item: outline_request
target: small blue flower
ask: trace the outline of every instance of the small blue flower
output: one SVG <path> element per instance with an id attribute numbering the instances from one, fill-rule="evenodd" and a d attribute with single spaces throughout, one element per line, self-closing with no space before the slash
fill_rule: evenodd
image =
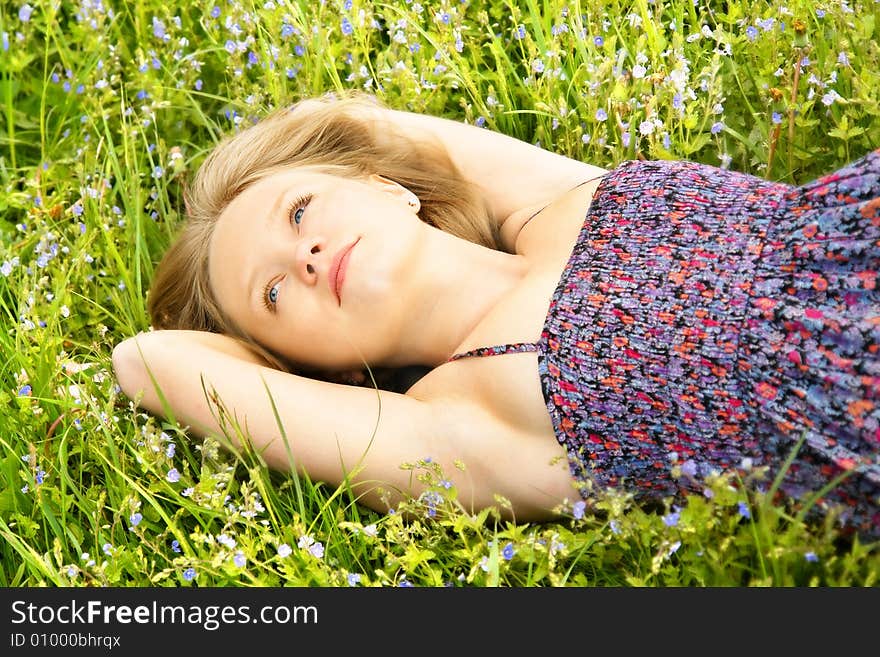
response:
<path id="1" fill-rule="evenodd" d="M 526 35 L 526 30 L 524 26 L 525 25 L 520 24 L 517 28 L 517 29 L 515 33 L 515 38 L 519 40 L 523 39 Z"/>
<path id="2" fill-rule="evenodd" d="M 178 482 L 180 479 L 180 475 L 179 471 L 175 468 L 171 468 L 167 473 L 166 478 L 169 482 L 174 483 Z"/>
<path id="3" fill-rule="evenodd" d="M 782 116 L 781 114 L 777 112 L 773 112 L 772 115 L 772 122 L 775 124 L 780 124 L 782 121 Z"/>
<path id="4" fill-rule="evenodd" d="M 480 116 L 475 120 L 475 125 L 478 127 L 484 127 L 485 123 L 485 117 L 481 116 Z"/>
<path id="5" fill-rule="evenodd" d="M 19 10 L 18 16 L 21 22 L 25 23 L 29 22 L 34 8 L 27 4 L 23 4 Z"/>
<path id="6" fill-rule="evenodd" d="M 42 485 L 44 481 L 46 472 L 42 468 L 38 466 L 35 473 L 35 483 L 38 485 Z"/>
<path id="7" fill-rule="evenodd" d="M 179 540 L 174 539 L 171 543 L 171 547 L 172 551 L 176 553 L 180 553 L 181 551 L 180 545 L 178 541 Z"/>
<path id="8" fill-rule="evenodd" d="M 27 396 L 31 396 L 32 392 L 32 387 L 28 384 L 19 389 L 18 394 L 19 397 Z"/>
<path id="9" fill-rule="evenodd" d="M 502 556 L 505 560 L 510 561 L 513 557 L 515 553 L 515 550 L 512 543 L 508 542 L 502 549 Z"/>
<path id="10" fill-rule="evenodd" d="M 110 556 L 112 553 L 112 544 L 108 543 L 103 544 L 102 549 L 103 553 L 106 555 Z"/>
<path id="11" fill-rule="evenodd" d="M 197 79 L 194 84 L 195 89 L 197 90 L 201 90 L 203 86 L 203 82 L 201 79 Z"/>
<path id="12" fill-rule="evenodd" d="M 608 117 L 607 113 L 604 109 L 600 108 L 596 112 L 595 116 L 596 120 L 601 121 L 605 121 Z"/>
<path id="13" fill-rule="evenodd" d="M 214 18 L 218 18 L 221 14 L 221 10 L 219 6 L 214 6 L 210 12 L 210 16 Z"/>
<path id="14" fill-rule="evenodd" d="M 620 535 L 621 531 L 619 524 L 619 523 L 616 519 L 612 519 L 609 524 L 610 524 L 611 531 L 616 535 Z"/>
<path id="15" fill-rule="evenodd" d="M 246 558 L 242 551 L 237 551 L 233 558 L 234 563 L 237 567 L 242 568 L 246 565 Z"/>
<path id="16" fill-rule="evenodd" d="M 191 581 L 195 578 L 197 574 L 194 568 L 190 567 L 185 569 L 182 574 L 184 579 L 187 581 Z"/>
<path id="17" fill-rule="evenodd" d="M 288 556 L 292 553 L 292 548 L 286 543 L 282 543 L 284 544 L 279 545 L 277 551 L 279 557 L 284 558 Z"/>
<path id="18" fill-rule="evenodd" d="M 349 573 L 347 576 L 347 580 L 348 586 L 356 586 L 360 584 L 361 580 L 361 575 L 357 573 Z"/>
<path id="19" fill-rule="evenodd" d="M 711 134 L 717 134 L 722 131 L 724 127 L 724 123 L 722 122 L 717 122 L 712 125 L 711 130 Z"/>
<path id="20" fill-rule="evenodd" d="M 819 557 L 812 551 L 810 551 L 805 554 L 805 558 L 808 562 L 812 562 L 814 563 L 819 561 Z"/>
<path id="21" fill-rule="evenodd" d="M 352 25 L 348 18 L 344 17 L 341 23 L 341 28 L 343 35 L 347 36 L 352 34 L 354 30 Z"/>
<path id="22" fill-rule="evenodd" d="M 129 519 L 130 521 L 131 527 L 135 527 L 142 521 L 143 517 L 141 513 L 137 512 L 131 514 Z"/>
<path id="23" fill-rule="evenodd" d="M 666 526 L 671 527 L 677 526 L 680 516 L 680 511 L 675 511 L 670 513 L 663 516 L 663 521 Z"/>
<path id="24" fill-rule="evenodd" d="M 750 25 L 746 30 L 746 35 L 749 41 L 752 42 L 754 41 L 758 34 L 758 31 L 756 27 Z"/>
<path id="25" fill-rule="evenodd" d="M 576 520 L 580 520 L 584 517 L 586 502 L 581 500 L 574 503 L 572 508 L 573 516 Z"/>
<path id="26" fill-rule="evenodd" d="M 602 47 L 604 44 L 604 38 L 601 36 L 598 36 L 594 37 L 593 41 L 596 47 Z"/>
<path id="27" fill-rule="evenodd" d="M 230 54 L 234 53 L 236 49 L 236 45 L 234 41 L 232 40 L 227 40 L 224 46 L 226 51 L 230 53 Z"/>
<path id="28" fill-rule="evenodd" d="M 738 504 L 738 511 L 739 515 L 747 519 L 751 517 L 750 511 L 746 502 L 740 501 Z"/>
<path id="29" fill-rule="evenodd" d="M 292 25 L 283 22 L 281 30 L 281 37 L 286 39 L 294 34 L 294 29 Z"/>

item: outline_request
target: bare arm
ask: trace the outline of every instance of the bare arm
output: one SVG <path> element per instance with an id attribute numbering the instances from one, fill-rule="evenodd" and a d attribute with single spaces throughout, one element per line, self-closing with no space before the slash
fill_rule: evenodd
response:
<path id="1" fill-rule="evenodd" d="M 582 182 L 606 173 L 606 169 L 581 162 L 500 133 L 447 119 L 396 110 L 388 110 L 391 114 L 391 120 L 413 139 L 426 132 L 440 140 L 463 175 L 481 188 L 490 208 L 491 216 L 499 223 L 505 243 L 513 244 L 520 224 L 512 235 L 505 235 L 504 224 L 511 215 L 525 209 L 538 210 Z"/>
<path id="2" fill-rule="evenodd" d="M 224 431 L 203 392 L 213 390 L 272 469 L 289 470 L 294 465 L 314 480 L 339 484 L 351 473 L 353 482 L 370 482 L 363 501 L 376 509 L 385 510 L 374 486 L 380 483 L 396 502 L 395 488 L 407 494 L 418 494 L 421 485 L 399 465 L 429 456 L 441 461 L 455 458 L 444 453 L 443 419 L 427 402 L 390 392 L 323 382 L 267 368 L 259 356 L 226 336 L 204 332 L 163 330 L 140 334 L 117 345 L 113 353 L 113 366 L 124 393 L 152 413 L 167 415 L 144 363 L 148 366 L 176 420 L 199 436 L 226 436 L 239 446 L 234 431 Z M 289 446 L 289 452 L 275 417 L 267 390 L 271 391 Z M 467 488 L 467 480 L 455 483 Z"/>

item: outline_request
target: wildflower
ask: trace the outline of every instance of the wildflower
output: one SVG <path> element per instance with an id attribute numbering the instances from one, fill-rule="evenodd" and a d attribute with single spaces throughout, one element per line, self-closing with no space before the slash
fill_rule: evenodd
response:
<path id="1" fill-rule="evenodd" d="M 224 45 L 226 51 L 231 54 L 235 52 L 236 48 L 236 43 L 232 40 L 227 40 Z"/>
<path id="2" fill-rule="evenodd" d="M 9 47 L 9 39 L 7 31 L 3 31 L 0 35 L 0 45 L 3 51 L 8 51 Z"/>
<path id="3" fill-rule="evenodd" d="M 26 396 L 31 396 L 32 392 L 32 387 L 28 384 L 19 389 L 18 394 L 19 397 Z"/>
<path id="4" fill-rule="evenodd" d="M 647 71 L 645 67 L 639 64 L 637 64 L 633 67 L 632 72 L 633 78 L 638 79 L 644 78 Z"/>
<path id="5" fill-rule="evenodd" d="M 738 504 L 738 511 L 739 515 L 747 519 L 751 517 L 750 511 L 748 506 L 745 502 L 741 501 Z"/>
<path id="6" fill-rule="evenodd" d="M 21 22 L 26 23 L 30 20 L 33 10 L 33 8 L 28 4 L 23 4 L 19 10 L 18 17 Z"/>
<path id="7" fill-rule="evenodd" d="M 112 546 L 109 542 L 102 545 L 102 552 L 106 555 L 110 556 L 112 553 Z"/>
<path id="8" fill-rule="evenodd" d="M 604 38 L 601 36 L 595 36 L 593 40 L 595 46 L 598 47 L 602 47 L 604 44 Z"/>
<path id="9" fill-rule="evenodd" d="M 46 473 L 42 468 L 38 466 L 35 473 L 35 483 L 38 485 L 43 485 Z"/>
<path id="10" fill-rule="evenodd" d="M 377 527 L 374 523 L 364 527 L 363 532 L 368 536 L 373 538 L 377 536 Z"/>
<path id="11" fill-rule="evenodd" d="M 349 586 L 356 586 L 360 584 L 361 580 L 361 575 L 357 573 L 349 573 L 347 576 L 347 582 Z"/>
<path id="12" fill-rule="evenodd" d="M 166 478 L 168 482 L 175 483 L 180 480 L 180 474 L 176 468 L 171 468 L 167 473 Z"/>
<path id="13" fill-rule="evenodd" d="M 348 36 L 353 33 L 353 27 L 351 23 L 347 17 L 343 17 L 341 24 L 341 30 L 343 35 Z"/>
<path id="14" fill-rule="evenodd" d="M 218 18 L 221 14 L 221 10 L 219 6 L 214 6 L 210 12 L 210 16 L 213 18 Z"/>
<path id="15" fill-rule="evenodd" d="M 749 41 L 752 42 L 754 41 L 758 34 L 758 30 L 754 26 L 750 26 L 746 28 L 746 35 Z"/>
<path id="16" fill-rule="evenodd" d="M 143 518 L 142 514 L 138 512 L 134 512 L 136 513 L 131 514 L 130 519 L 129 517 L 130 524 L 132 528 L 137 526 L 141 522 Z"/>
<path id="17" fill-rule="evenodd" d="M 505 560 L 510 561 L 513 557 L 515 553 L 515 550 L 512 543 L 508 542 L 502 549 L 502 555 Z"/>
<path id="18" fill-rule="evenodd" d="M 309 535 L 303 535 L 298 542 L 298 547 L 301 549 L 305 549 L 311 553 L 316 558 L 321 559 L 324 554 L 324 547 L 322 543 L 314 540 L 314 538 Z"/>
<path id="19" fill-rule="evenodd" d="M 192 495 L 194 491 L 194 487 L 188 487 L 181 491 L 181 495 L 185 497 L 188 497 Z"/>
<path id="20" fill-rule="evenodd" d="M 10 259 L 12 260 L 4 261 L 0 267 L 0 272 L 4 277 L 8 277 L 11 273 L 14 267 L 18 266 L 19 262 L 19 258 L 17 256 Z"/>
<path id="21" fill-rule="evenodd" d="M 489 567 L 488 558 L 487 556 L 483 556 L 480 561 L 479 565 L 481 569 L 485 572 L 489 572 Z"/>
<path id="22" fill-rule="evenodd" d="M 413 587 L 414 585 L 406 579 L 405 574 L 401 579 L 398 584 L 399 587 L 410 588 L 408 587 Z"/>
<path id="23" fill-rule="evenodd" d="M 29 487 L 26 483 L 20 490 L 21 490 L 21 493 L 26 494 L 29 492 Z"/>
<path id="24" fill-rule="evenodd" d="M 711 134 L 717 134 L 722 131 L 724 127 L 724 123 L 722 122 L 717 122 L 712 125 L 711 130 Z"/>
<path id="25" fill-rule="evenodd" d="M 287 543 L 283 543 L 278 547 L 277 552 L 279 557 L 284 558 L 288 557 L 292 553 L 292 549 Z"/>
<path id="26" fill-rule="evenodd" d="M 808 562 L 812 562 L 814 563 L 819 561 L 819 557 L 812 551 L 810 551 L 805 554 L 805 558 Z"/>
<path id="27" fill-rule="evenodd" d="M 67 572 L 68 577 L 72 578 L 76 577 L 77 573 L 77 569 L 76 567 L 72 565 L 68 567 Z"/>
<path id="28" fill-rule="evenodd" d="M 164 22 L 153 16 L 152 21 L 153 33 L 156 38 L 161 40 L 166 41 L 171 38 L 166 35 Z"/>
<path id="29" fill-rule="evenodd" d="M 246 565 L 246 558 L 242 551 L 237 551 L 233 558 L 234 563 L 237 567 L 242 568 Z"/>
<path id="30" fill-rule="evenodd" d="M 663 521 L 666 526 L 671 527 L 677 526 L 680 516 L 680 512 L 676 510 L 676 511 L 670 513 L 663 516 Z"/>
<path id="31" fill-rule="evenodd" d="M 193 567 L 189 567 L 184 570 L 182 574 L 183 578 L 187 581 L 191 581 L 198 575 Z"/>
<path id="32" fill-rule="evenodd" d="M 781 114 L 777 112 L 773 112 L 772 115 L 771 119 L 774 124 L 780 124 L 782 121 L 782 116 Z"/>
<path id="33" fill-rule="evenodd" d="M 480 116 L 475 120 L 475 125 L 478 127 L 484 127 L 485 123 L 485 117 L 481 116 Z"/>
<path id="34" fill-rule="evenodd" d="M 582 500 L 573 503 L 572 511 L 574 519 L 579 520 L 583 518 L 585 512 L 586 502 Z"/>
<path id="35" fill-rule="evenodd" d="M 845 66 L 849 65 L 849 60 L 847 55 L 845 51 L 841 51 L 843 52 L 840 52 L 837 59 L 837 63 L 841 65 Z"/>
<path id="36" fill-rule="evenodd" d="M 231 549 L 232 549 L 236 546 L 236 542 L 233 538 L 229 536 L 224 533 L 217 536 L 217 542 Z"/>
<path id="37" fill-rule="evenodd" d="M 535 73 L 542 74 L 545 69 L 544 63 L 540 58 L 536 58 L 532 63 L 532 69 Z"/>
<path id="38" fill-rule="evenodd" d="M 607 113 L 604 109 L 600 108 L 596 112 L 595 116 L 596 120 L 601 121 L 605 121 L 608 117 Z"/>
<path id="39" fill-rule="evenodd" d="M 612 519 L 610 522 L 610 526 L 611 530 L 615 535 L 619 535 L 621 533 L 621 529 L 620 528 L 619 523 L 616 519 Z"/>
<path id="40" fill-rule="evenodd" d="M 178 540 L 174 539 L 171 543 L 171 547 L 172 551 L 176 553 L 180 553 L 181 551 L 180 545 Z"/>
<path id="41" fill-rule="evenodd" d="M 171 458 L 174 456 L 176 448 L 174 443 L 169 443 L 166 447 L 165 453 L 166 457 Z M 170 473 L 169 471 L 169 475 L 170 477 Z M 178 478 L 179 480 L 179 475 Z"/>
<path id="42" fill-rule="evenodd" d="M 840 96 L 836 91 L 832 90 L 827 93 L 823 95 L 821 100 L 824 105 L 829 106 L 833 104 Z"/>
<path id="43" fill-rule="evenodd" d="M 520 24 L 517 28 L 517 29 L 515 33 L 515 38 L 519 40 L 523 39 L 526 35 L 526 30 L 524 26 L 525 25 Z"/>

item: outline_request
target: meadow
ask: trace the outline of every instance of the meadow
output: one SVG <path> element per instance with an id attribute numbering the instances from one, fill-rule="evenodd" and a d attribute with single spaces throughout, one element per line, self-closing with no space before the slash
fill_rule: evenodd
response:
<path id="1" fill-rule="evenodd" d="M 380 514 L 357 504 L 353 490 L 269 471 L 254 452 L 229 453 L 215 440 L 193 441 L 183 427 L 140 412 L 115 383 L 109 357 L 117 341 L 149 328 L 145 296 L 156 263 L 184 218 L 181 190 L 218 138 L 301 98 L 342 89 L 366 89 L 394 108 L 439 115 L 495 130 L 609 169 L 626 159 L 688 159 L 795 184 L 805 183 L 880 146 L 880 2 L 824 0 L 580 0 L 301 1 L 179 0 L 4 0 L 0 5 L 0 540 L 0 586 L 314 586 L 535 587 L 876 586 L 880 572 L 880 546 L 841 537 L 833 513 L 818 521 L 774 497 L 775 480 L 748 487 L 721 474 L 681 506 L 644 510 L 626 496 L 603 495 L 565 510 L 559 522 L 536 524 L 503 521 L 497 507 L 476 515 L 464 511 L 430 460 L 405 465 L 429 482 L 433 493 Z"/>

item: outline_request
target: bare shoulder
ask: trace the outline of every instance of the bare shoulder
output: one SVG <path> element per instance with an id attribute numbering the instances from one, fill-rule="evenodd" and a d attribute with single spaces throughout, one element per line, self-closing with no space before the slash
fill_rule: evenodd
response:
<path id="1" fill-rule="evenodd" d="M 564 253 L 568 251 L 581 228 L 586 214 L 602 178 L 609 171 L 600 169 L 604 172 L 582 184 L 571 189 L 559 197 L 544 205 L 524 208 L 507 219 L 502 229 L 503 244 L 519 255 L 531 256 L 535 255 L 540 256 L 545 253 L 555 253 L 559 248 Z"/>

